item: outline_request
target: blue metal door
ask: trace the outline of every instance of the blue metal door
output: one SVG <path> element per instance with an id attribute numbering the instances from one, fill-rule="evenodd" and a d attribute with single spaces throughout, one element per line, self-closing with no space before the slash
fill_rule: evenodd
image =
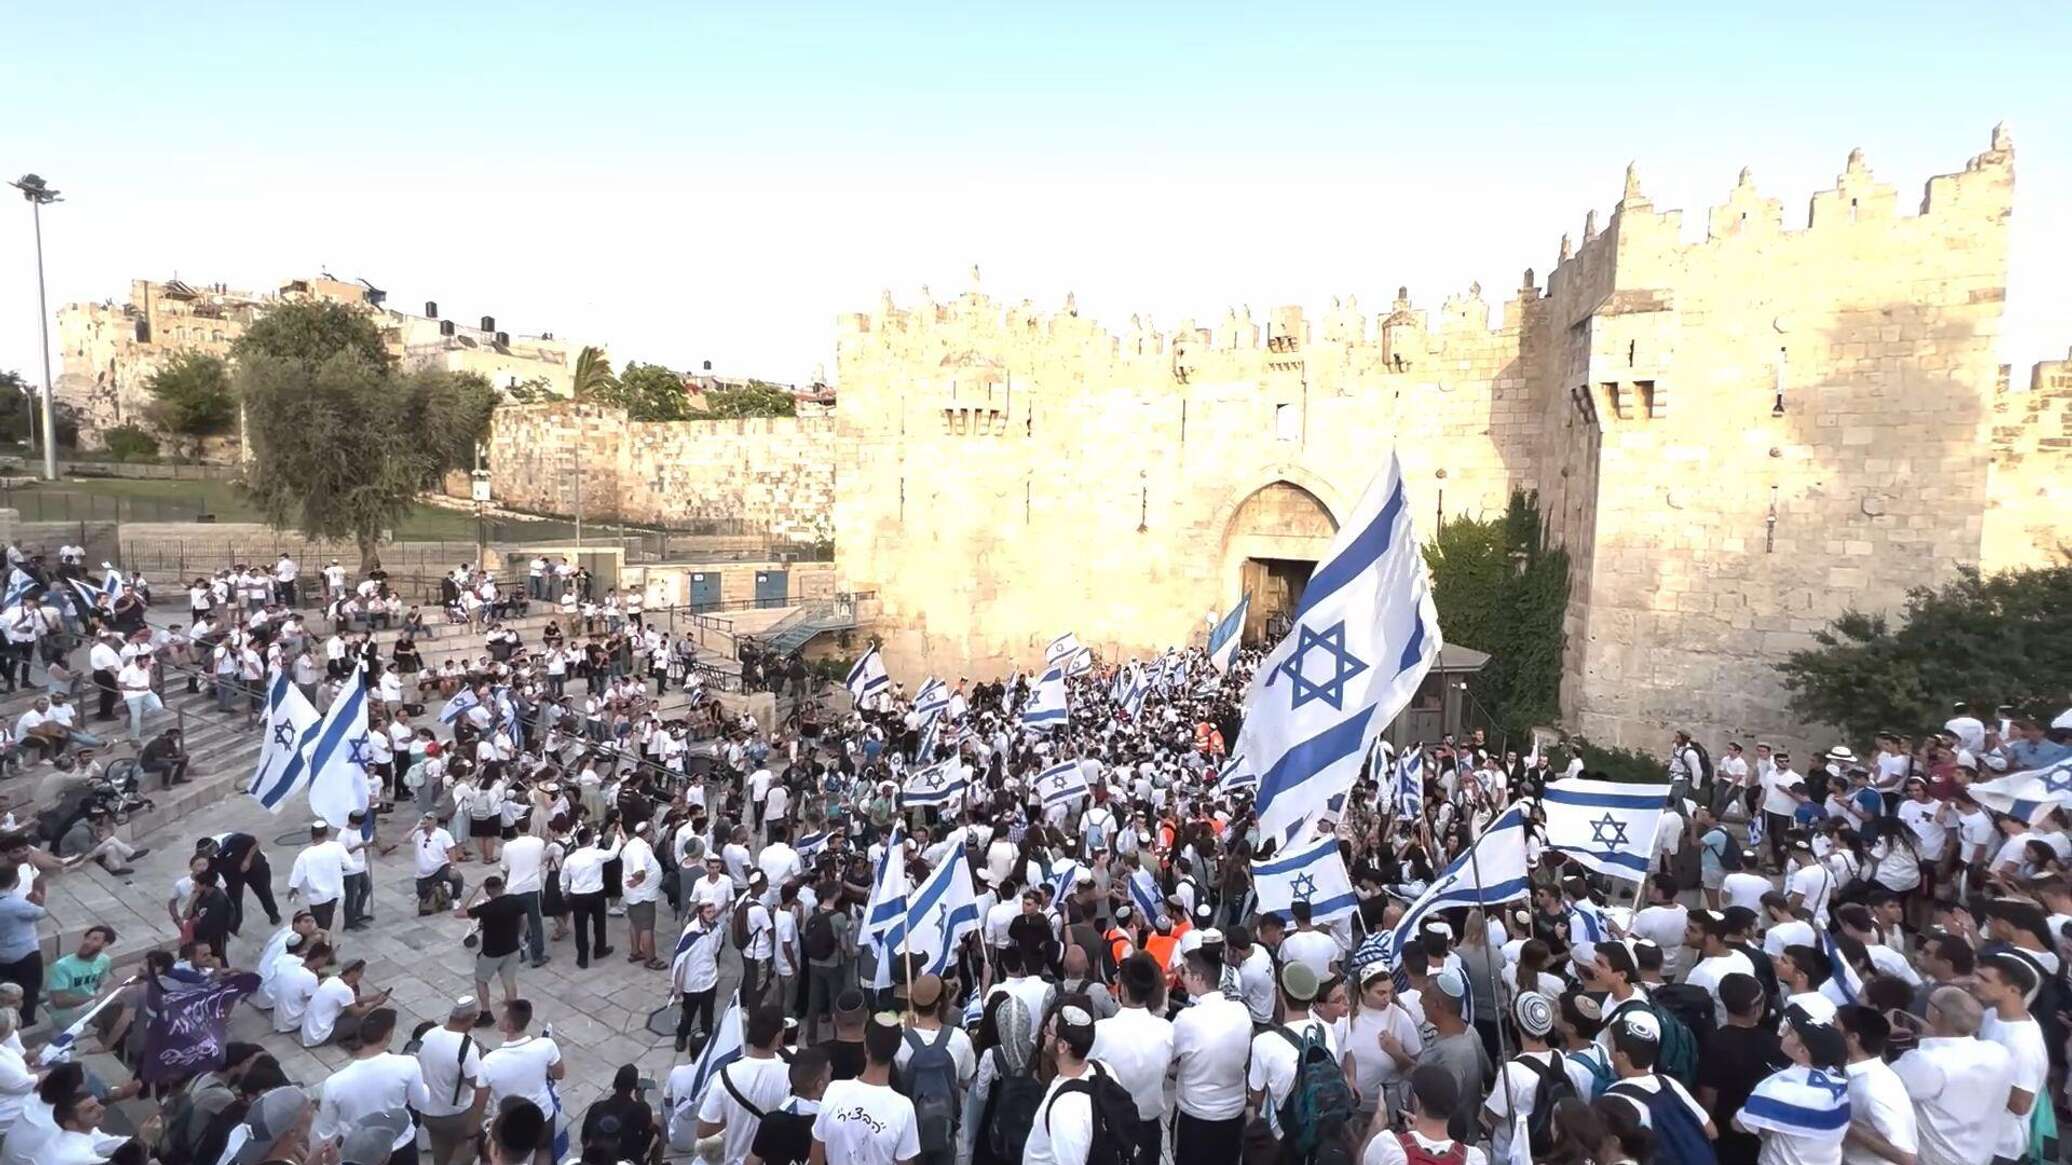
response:
<path id="1" fill-rule="evenodd" d="M 788 599 L 788 571 L 757 571 L 755 578 L 755 599 L 758 607 L 774 607 L 787 605 Z"/>
<path id="2" fill-rule="evenodd" d="M 722 598 L 720 573 L 715 572 L 694 572 L 691 576 L 691 605 L 694 611 L 711 609 L 719 604 Z"/>

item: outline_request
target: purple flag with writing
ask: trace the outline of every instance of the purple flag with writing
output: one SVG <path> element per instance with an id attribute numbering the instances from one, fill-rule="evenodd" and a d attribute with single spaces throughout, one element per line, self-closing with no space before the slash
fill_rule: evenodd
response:
<path id="1" fill-rule="evenodd" d="M 156 1084 L 175 1081 L 224 1065 L 227 1020 L 239 1000 L 259 986 L 257 974 L 241 973 L 204 983 L 167 985 L 162 978 L 151 979 L 148 989 L 150 1007 L 155 1011 L 146 1029 L 143 1059 L 137 1075 L 147 1083 Z"/>

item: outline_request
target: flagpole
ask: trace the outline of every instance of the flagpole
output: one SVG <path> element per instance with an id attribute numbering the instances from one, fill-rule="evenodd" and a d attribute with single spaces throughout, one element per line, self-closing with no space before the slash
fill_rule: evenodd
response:
<path id="1" fill-rule="evenodd" d="M 1498 1014 L 1495 1018 L 1499 1056 L 1496 1068 L 1499 1078 L 1503 1082 L 1506 1105 L 1505 1121 L 1512 1122 L 1512 1138 L 1516 1136 L 1516 1114 L 1515 1099 L 1507 1069 L 1508 1055 L 1501 990 L 1497 978 L 1498 957 L 1490 957 L 1488 951 L 1487 914 L 1490 904 L 1483 900 L 1483 883 L 1479 870 L 1479 837 L 1470 843 L 1468 850 L 1471 874 L 1476 886 L 1476 896 L 1484 915 L 1483 921 L 1484 929 L 1480 939 L 1485 949 L 1485 961 L 1493 1000 L 1497 1001 Z"/>

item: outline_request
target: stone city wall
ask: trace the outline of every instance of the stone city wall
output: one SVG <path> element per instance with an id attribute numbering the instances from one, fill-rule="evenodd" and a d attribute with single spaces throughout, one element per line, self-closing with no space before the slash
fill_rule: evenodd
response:
<path id="1" fill-rule="evenodd" d="M 2027 391 L 2003 389 L 1995 396 L 1992 424 L 1993 457 L 1989 482 L 1982 566 L 1989 571 L 2055 563 L 2072 540 L 2072 484 L 2068 484 L 2067 469 L 2072 457 L 2072 357 L 2036 364 Z"/>

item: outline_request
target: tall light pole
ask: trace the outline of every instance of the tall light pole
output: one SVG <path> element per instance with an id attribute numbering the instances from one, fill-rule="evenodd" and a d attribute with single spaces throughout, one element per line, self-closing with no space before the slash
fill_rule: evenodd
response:
<path id="1" fill-rule="evenodd" d="M 40 207 L 61 200 L 61 194 L 32 172 L 11 183 L 31 205 L 36 243 L 37 274 L 39 295 L 39 321 L 42 343 L 42 359 L 44 374 L 42 409 L 44 432 L 44 477 L 54 482 L 58 478 L 55 433 L 54 396 L 49 352 L 47 295 L 45 287 L 40 220 Z"/>

